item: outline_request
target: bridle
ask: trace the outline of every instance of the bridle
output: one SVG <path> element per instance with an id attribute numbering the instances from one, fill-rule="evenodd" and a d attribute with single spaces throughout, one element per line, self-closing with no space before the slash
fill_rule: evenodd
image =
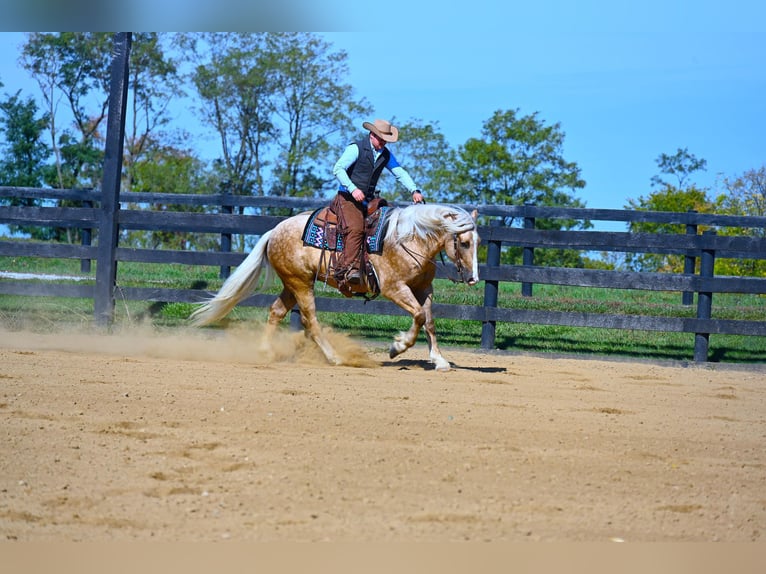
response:
<path id="1" fill-rule="evenodd" d="M 469 229 L 464 231 L 452 233 L 452 239 L 455 256 L 454 264 L 459 276 L 459 279 L 454 278 L 450 272 L 444 257 L 444 250 L 439 253 L 442 264 L 448 279 L 454 283 L 467 283 L 470 278 L 470 270 L 466 273 L 467 269 L 462 259 L 458 236 L 463 233 L 475 230 L 475 226 Z M 436 261 L 432 259 L 428 259 L 421 254 L 417 253 L 405 245 L 402 245 L 403 250 L 409 255 L 422 267 L 424 261 L 426 261 L 436 266 Z M 468 273 L 469 277 L 465 277 Z"/>
<path id="2" fill-rule="evenodd" d="M 460 279 L 455 279 L 450 273 L 444 258 L 444 252 L 440 251 L 440 257 L 443 265 L 446 270 L 447 278 L 454 283 L 468 283 L 470 276 L 466 279 L 466 267 L 462 259 L 460 245 L 459 247 L 458 233 L 453 233 L 452 235 L 453 247 L 455 255 L 454 264 Z"/>

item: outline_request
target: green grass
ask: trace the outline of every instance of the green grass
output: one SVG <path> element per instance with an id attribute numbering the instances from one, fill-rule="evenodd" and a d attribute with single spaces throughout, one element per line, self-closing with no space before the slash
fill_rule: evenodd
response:
<path id="1" fill-rule="evenodd" d="M 694 352 L 694 334 L 569 327 L 499 322 L 496 326 L 496 348 L 501 350 L 677 360 L 691 360 Z M 519 283 L 501 283 L 498 296 L 498 305 L 503 308 L 672 317 L 695 317 L 697 305 L 684 306 L 678 293 L 534 285 L 532 297 L 522 297 Z M 0 328 L 11 329 L 52 330 L 74 325 L 87 329 L 93 321 L 93 304 L 91 300 L 0 295 Z M 216 292 L 222 283 L 217 267 L 131 263 L 119 263 L 117 283 L 122 287 L 196 288 Z M 354 337 L 387 344 L 398 331 L 409 329 L 410 317 L 331 313 L 319 313 L 319 319 L 323 324 Z M 158 303 L 121 300 L 117 298 L 115 310 L 115 324 L 148 324 L 160 329 L 183 326 L 195 306 L 185 303 Z M 747 363 L 766 362 L 766 337 L 710 335 L 709 357 L 713 361 Z M 766 321 L 766 296 L 716 293 L 713 298 L 713 318 L 758 321 Z M 79 261 L 18 257 L 0 257 L 0 270 L 82 276 Z M 481 340 L 482 325 L 478 322 L 443 319 L 436 317 L 437 336 L 442 346 L 479 348 Z M 482 305 L 484 283 L 472 288 L 437 279 L 435 284 L 436 302 L 465 305 Z M 239 306 L 229 315 L 230 321 L 246 324 L 266 321 L 267 309 Z M 317 285 L 317 294 L 323 297 L 342 297 L 334 289 Z M 92 271 L 84 276 L 95 280 L 95 262 Z M 278 293 L 278 285 L 270 291 Z"/>

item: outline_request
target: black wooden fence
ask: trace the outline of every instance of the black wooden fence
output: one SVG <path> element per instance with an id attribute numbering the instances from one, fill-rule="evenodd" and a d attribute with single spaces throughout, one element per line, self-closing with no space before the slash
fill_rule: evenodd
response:
<path id="1" fill-rule="evenodd" d="M 739 217 L 685 213 L 662 213 L 521 206 L 477 206 L 482 217 L 519 218 L 524 228 L 489 225 L 480 229 L 481 238 L 488 246 L 486 263 L 479 269 L 486 286 L 482 306 L 433 305 L 437 316 L 483 322 L 481 347 L 494 348 L 496 322 L 501 321 L 541 324 L 695 333 L 694 361 L 707 361 L 710 334 L 766 335 L 766 321 L 722 320 L 712 318 L 713 293 L 766 293 L 766 278 L 713 277 L 715 258 L 766 259 L 766 239 L 696 233 L 699 226 L 766 228 L 766 217 Z M 93 298 L 95 320 L 107 324 L 113 317 L 118 260 L 220 266 L 223 273 L 243 260 L 245 254 L 229 252 L 232 234 L 260 235 L 283 218 L 266 215 L 233 215 L 234 208 L 284 208 L 302 210 L 321 206 L 325 201 L 291 198 L 235 197 L 228 195 L 120 194 L 120 183 L 131 33 L 121 32 L 114 35 L 105 162 L 101 192 L 0 187 L 0 198 L 26 198 L 80 202 L 80 207 L 30 207 L 0 206 L 0 224 L 66 227 L 83 229 L 84 245 L 0 241 L 0 256 L 28 256 L 81 259 L 84 271 L 97 260 L 96 285 L 48 284 L 0 279 L 0 294 Z M 691 304 L 697 292 L 696 318 L 679 318 L 505 309 L 498 306 L 498 288 L 501 281 L 521 281 L 523 294 L 530 295 L 534 283 L 683 292 L 684 303 Z M 685 256 L 685 273 L 678 275 L 535 267 L 534 249 L 559 248 L 595 251 L 673 253 Z M 221 234 L 221 250 L 214 252 L 154 250 L 119 247 L 118 240 L 121 229 L 178 231 Z M 683 224 L 686 235 L 634 234 L 622 232 L 550 231 L 535 229 L 536 218 Z M 169 302 L 196 302 L 209 294 L 193 289 L 120 288 L 120 298 Z M 390 302 L 318 298 L 317 309 L 321 311 L 397 314 L 404 312 Z M 206 207 L 207 213 L 171 212 L 121 208 L 120 202 L 181 204 Z M 522 246 L 523 266 L 500 265 L 502 244 Z M 242 304 L 270 306 L 271 296 L 257 295 Z M 694 273 L 696 259 L 700 260 L 700 275 Z M 89 245 L 95 229 L 97 247 Z"/>
<path id="2" fill-rule="evenodd" d="M 745 217 L 704 214 L 522 206 L 461 206 L 467 209 L 475 208 L 491 223 L 478 229 L 488 256 L 480 267 L 480 277 L 485 283 L 483 304 L 478 306 L 434 304 L 435 314 L 440 317 L 482 322 L 481 348 L 494 349 L 497 322 L 505 322 L 695 333 L 694 361 L 707 361 L 710 334 L 766 335 L 766 321 L 712 319 L 714 293 L 766 294 L 766 278 L 713 276 L 715 258 L 766 259 L 766 239 L 753 236 L 723 236 L 713 232 L 695 233 L 700 227 L 766 228 L 766 217 Z M 96 321 L 109 320 L 103 310 L 113 311 L 118 261 L 220 266 L 223 274 L 242 261 L 246 255 L 222 249 L 210 252 L 142 249 L 119 246 L 104 259 L 101 226 L 110 216 L 104 214 L 101 193 L 87 190 L 64 190 L 0 187 L 0 198 L 30 198 L 38 200 L 66 200 L 69 205 L 79 202 L 81 207 L 28 207 L 0 206 L 0 224 L 67 227 L 91 231 L 82 234 L 85 244 L 94 236 L 98 239 L 97 246 L 38 242 L 0 241 L 0 256 L 27 256 L 80 259 L 85 270 L 93 259 L 97 261 L 96 284 L 47 283 L 0 279 L 0 294 L 93 298 Z M 277 208 L 291 213 L 323 206 L 328 200 L 314 199 L 234 196 L 225 194 L 201 195 L 123 193 L 118 198 L 132 207 L 123 210 L 117 202 L 114 211 L 115 229 L 221 234 L 221 246 L 231 245 L 231 234 L 258 236 L 271 228 L 285 217 L 261 214 Z M 519 282 L 523 294 L 531 294 L 533 284 L 545 284 L 677 292 L 690 305 L 696 292 L 696 318 L 669 317 L 513 309 L 497 306 L 500 282 Z M 570 249 L 586 251 L 679 254 L 692 263 L 683 274 L 630 272 L 569 268 L 551 268 L 534 265 L 534 251 L 541 248 Z M 686 234 L 656 234 L 623 232 L 542 230 L 534 227 L 537 219 L 553 219 L 665 223 L 682 225 Z M 138 287 L 119 287 L 120 299 L 171 302 L 197 302 L 210 295 L 205 290 Z M 318 311 L 398 315 L 404 312 L 389 301 L 317 297 Z M 503 245 L 521 247 L 524 251 L 524 265 L 501 265 L 500 258 Z M 147 207 L 157 203 L 204 207 L 205 212 L 153 211 Z M 270 306 L 274 296 L 261 294 L 249 298 L 243 305 Z M 525 224 L 521 227 L 508 227 L 501 224 L 510 217 Z M 244 214 L 231 213 L 242 209 Z"/>

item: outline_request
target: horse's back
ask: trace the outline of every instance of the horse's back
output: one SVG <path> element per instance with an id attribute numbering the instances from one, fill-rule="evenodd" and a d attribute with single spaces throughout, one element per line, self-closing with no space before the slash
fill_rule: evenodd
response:
<path id="1" fill-rule="evenodd" d="M 287 276 L 298 276 L 302 278 L 314 277 L 319 260 L 320 250 L 304 244 L 302 238 L 304 229 L 310 217 L 313 212 L 307 211 L 288 218 L 282 221 L 273 228 L 268 247 L 268 258 L 270 264 L 284 282 Z"/>

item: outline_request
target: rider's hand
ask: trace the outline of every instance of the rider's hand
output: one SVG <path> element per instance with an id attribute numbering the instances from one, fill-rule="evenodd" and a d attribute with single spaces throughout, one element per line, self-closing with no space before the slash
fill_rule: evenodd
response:
<path id="1" fill-rule="evenodd" d="M 352 197 L 358 202 L 361 203 L 364 201 L 365 197 L 364 193 L 358 188 L 355 188 L 351 193 Z"/>
<path id="2" fill-rule="evenodd" d="M 417 204 L 418 203 L 424 203 L 424 198 L 420 191 L 416 190 L 416 191 L 412 193 L 412 197 L 413 203 Z"/>

